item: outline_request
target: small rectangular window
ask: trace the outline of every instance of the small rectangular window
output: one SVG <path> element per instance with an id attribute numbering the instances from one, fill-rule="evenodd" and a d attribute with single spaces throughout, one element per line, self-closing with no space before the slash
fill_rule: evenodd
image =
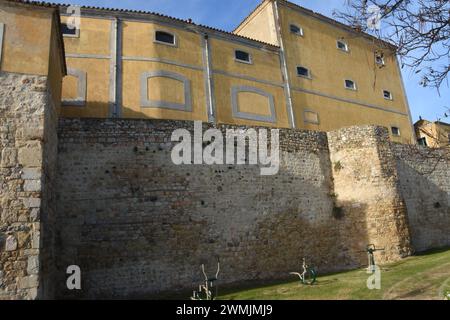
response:
<path id="1" fill-rule="evenodd" d="M 383 66 L 385 65 L 384 58 L 380 55 L 376 55 L 375 60 L 378 65 Z"/>
<path id="2" fill-rule="evenodd" d="M 347 43 L 346 43 L 342 41 L 338 40 L 337 43 L 337 48 L 343 51 L 348 52 L 349 50 L 348 51 L 348 47 Z"/>
<path id="3" fill-rule="evenodd" d="M 427 146 L 427 142 L 425 137 L 420 138 L 418 140 L 418 144 L 421 146 Z"/>
<path id="4" fill-rule="evenodd" d="M 61 32 L 63 36 L 68 37 L 78 37 L 79 35 L 79 29 L 78 29 L 74 26 L 70 25 L 66 23 L 61 23 Z"/>
<path id="5" fill-rule="evenodd" d="M 383 90 L 383 95 L 386 100 L 391 100 L 393 99 L 392 94 L 391 92 L 387 90 Z"/>
<path id="6" fill-rule="evenodd" d="M 303 36 L 303 29 L 297 26 L 297 25 L 292 24 L 291 23 L 290 28 L 291 33 L 293 33 L 300 36 Z"/>
<path id="7" fill-rule="evenodd" d="M 171 45 L 173 45 L 174 46 L 176 44 L 175 35 L 168 32 L 162 31 L 156 31 L 155 34 L 155 42 Z"/>
<path id="8" fill-rule="evenodd" d="M 397 127 L 393 126 L 392 128 L 391 126 L 391 131 L 394 136 L 400 136 L 400 129 Z"/>
<path id="9" fill-rule="evenodd" d="M 235 53 L 235 60 L 241 62 L 247 63 L 251 63 L 251 57 L 249 53 L 244 51 L 238 50 L 236 50 Z"/>
<path id="10" fill-rule="evenodd" d="M 346 88 L 351 90 L 355 90 L 357 89 L 356 84 L 354 81 L 350 80 L 345 80 L 345 86 Z"/>
<path id="11" fill-rule="evenodd" d="M 297 69 L 297 75 L 303 77 L 310 78 L 310 73 L 309 69 L 308 69 L 304 67 L 298 66 Z"/>

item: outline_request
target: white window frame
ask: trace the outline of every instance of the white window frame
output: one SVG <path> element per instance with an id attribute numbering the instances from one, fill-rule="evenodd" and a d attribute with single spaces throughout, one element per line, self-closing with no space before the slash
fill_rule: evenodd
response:
<path id="1" fill-rule="evenodd" d="M 344 79 L 344 86 L 347 90 L 356 91 L 358 90 L 358 87 L 355 81 L 351 79 Z M 353 87 L 351 88 L 347 87 L 347 81 L 352 81 L 353 83 Z"/>
<path id="2" fill-rule="evenodd" d="M 393 99 L 393 95 L 391 91 L 384 89 L 383 88 L 382 92 L 384 99 L 387 100 L 392 101 Z M 385 92 L 389 93 L 389 97 L 388 99 L 385 95 Z"/>
<path id="3" fill-rule="evenodd" d="M 348 42 L 346 42 L 342 40 L 336 40 L 336 45 L 337 49 L 343 52 L 349 53 L 350 49 L 349 51 L 349 47 L 347 43 Z M 341 43 L 345 45 L 345 49 L 339 47 L 339 43 Z"/>
<path id="4" fill-rule="evenodd" d="M 297 76 L 302 78 L 311 79 L 312 79 L 311 72 L 311 70 L 310 69 L 306 67 L 301 65 L 297 65 L 296 70 Z M 306 69 L 308 71 L 308 75 L 307 76 L 299 74 L 298 69 L 299 67 L 302 68 Z"/>
<path id="5" fill-rule="evenodd" d="M 158 29 L 154 31 L 153 40 L 154 43 L 159 44 L 165 45 L 173 47 L 177 47 L 178 45 L 178 39 L 175 33 L 166 30 Z M 161 32 L 169 34 L 173 36 L 174 41 L 173 43 L 163 42 L 165 41 L 160 41 L 156 39 L 156 36 L 158 32 Z"/>
<path id="6" fill-rule="evenodd" d="M 399 127 L 395 125 L 391 125 L 390 131 L 391 131 L 392 136 L 399 137 L 401 136 L 401 131 Z M 393 131 L 394 127 L 395 128 L 398 130 L 398 134 L 395 134 Z"/>
<path id="7" fill-rule="evenodd" d="M 289 29 L 290 33 L 295 34 L 295 35 L 303 37 L 304 36 L 304 32 L 303 28 L 294 23 L 290 23 L 292 24 L 289 24 Z M 299 32 L 293 32 L 291 28 L 291 26 L 294 26 L 298 28 L 299 30 Z"/>
<path id="8" fill-rule="evenodd" d="M 63 37 L 70 38 L 79 38 L 80 36 L 80 29 L 78 28 L 76 28 L 76 30 L 75 34 L 71 35 L 73 34 L 66 34 L 62 33 L 62 30 L 61 32 Z M 67 22 L 61 22 L 61 24 L 69 25 L 67 23 Z"/>
<path id="9" fill-rule="evenodd" d="M 383 66 L 385 65 L 385 61 L 383 57 L 381 56 L 377 56 L 376 54 L 375 59 L 375 63 L 378 65 Z M 381 59 L 381 63 L 376 60 L 379 58 Z"/>
<path id="10" fill-rule="evenodd" d="M 237 62 L 247 64 L 253 64 L 253 61 L 251 53 L 247 51 L 240 49 L 235 49 L 234 52 L 234 60 Z M 242 60 L 237 58 L 236 55 L 236 54 L 238 51 L 247 53 L 249 57 L 249 60 Z"/>
<path id="11" fill-rule="evenodd" d="M 426 137 L 419 137 L 417 141 L 419 146 L 422 146 L 427 147 L 428 145 L 428 143 Z M 420 141 L 424 141 L 424 144 L 420 144 Z"/>

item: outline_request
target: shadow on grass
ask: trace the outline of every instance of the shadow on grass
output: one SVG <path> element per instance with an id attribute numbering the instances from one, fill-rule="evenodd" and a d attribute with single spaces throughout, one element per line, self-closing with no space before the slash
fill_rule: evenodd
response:
<path id="1" fill-rule="evenodd" d="M 256 291 L 273 289 L 273 287 L 284 285 L 289 286 L 299 284 L 299 280 L 288 276 L 277 280 L 269 281 L 248 281 L 218 286 L 219 299 L 233 295 L 238 295 L 243 292 L 248 291 Z M 355 269 L 338 272 L 325 273 L 318 276 L 317 281 L 312 287 L 323 287 L 340 282 L 345 283 L 346 280 L 346 276 L 353 274 L 356 276 L 360 276 L 354 272 L 360 271 L 365 274 L 365 267 Z M 401 260 L 383 265 L 381 269 L 385 272 L 399 272 L 398 267 L 401 267 L 410 263 L 412 259 L 417 258 L 423 259 L 436 254 L 444 253 L 450 251 L 449 247 L 444 248 L 440 248 L 418 253 L 414 255 Z M 193 292 L 184 290 L 176 293 L 173 292 L 163 293 L 153 296 L 146 296 L 145 299 L 180 300 L 189 300 Z M 423 288 L 419 288 L 414 291 L 403 294 L 395 297 L 402 299 L 419 294 L 425 289 Z M 237 297 L 232 297 L 232 299 L 240 299 Z M 140 299 L 145 297 L 136 297 Z"/>
<path id="2" fill-rule="evenodd" d="M 450 250 L 450 247 L 446 246 L 446 247 L 437 248 L 424 251 L 418 252 L 415 253 L 414 256 L 424 256 L 428 255 L 433 254 L 443 253 Z"/>

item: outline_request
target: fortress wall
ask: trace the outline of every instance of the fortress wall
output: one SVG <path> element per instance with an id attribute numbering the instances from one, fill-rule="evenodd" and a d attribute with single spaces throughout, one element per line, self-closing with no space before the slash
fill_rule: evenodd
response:
<path id="1" fill-rule="evenodd" d="M 361 126 L 344 128 L 340 130 L 328 133 L 331 164 L 334 178 L 335 202 L 336 212 L 340 213 L 343 226 L 341 231 L 346 235 L 346 242 L 342 244 L 342 251 L 352 259 L 363 248 L 368 244 L 373 244 L 378 248 L 385 249 L 375 254 L 376 262 L 381 263 L 395 261 L 412 253 L 406 207 L 400 193 L 399 182 L 395 159 L 390 147 L 388 131 L 384 128 L 373 126 Z"/>
<path id="2" fill-rule="evenodd" d="M 0 170 L 0 299 L 33 299 L 39 297 L 47 297 L 50 293 L 45 283 L 45 277 L 49 275 L 51 243 L 47 244 L 45 249 L 42 248 L 42 235 L 53 228 L 51 221 L 54 211 L 54 202 L 52 202 L 54 175 L 56 171 L 57 141 L 57 116 L 48 87 L 47 77 L 0 72 L 0 151 L 1 155 Z"/>
<path id="3" fill-rule="evenodd" d="M 57 189 L 58 205 L 57 278 L 58 296 L 76 298 L 148 296 L 160 292 L 195 288 L 202 280 L 200 264 L 205 263 L 210 274 L 215 269 L 216 255 L 221 259 L 221 284 L 244 281 L 289 278 L 289 272 L 300 270 L 300 259 L 305 256 L 320 273 L 354 268 L 366 264 L 366 255 L 360 251 L 370 242 L 387 246 L 382 261 L 396 260 L 409 253 L 407 227 L 404 220 L 405 208 L 398 196 L 396 187 L 397 179 L 391 179 L 389 174 L 396 169 L 392 156 L 374 169 L 372 180 L 357 184 L 362 200 L 345 197 L 343 180 L 357 183 L 364 175 L 355 176 L 338 174 L 335 191 L 326 133 L 280 129 L 281 163 L 279 174 L 272 176 L 261 176 L 259 167 L 248 165 L 173 165 L 170 155 L 174 143 L 169 141 L 173 130 L 181 128 L 193 131 L 193 122 L 153 120 L 62 119 L 59 127 L 58 182 Z M 336 147 L 332 147 L 332 160 L 339 156 L 344 167 L 357 166 L 367 171 L 374 162 L 367 162 L 367 155 L 374 160 L 390 154 L 376 146 L 387 133 L 377 136 L 372 126 L 354 130 L 366 144 L 358 149 L 356 141 L 350 149 L 336 140 L 349 133 L 329 135 Z M 82 291 L 70 291 L 65 288 L 66 267 L 73 264 L 80 266 L 82 275 Z M 377 211 L 380 203 L 374 200 L 378 191 L 383 192 L 382 211 Z M 353 146 L 358 153 L 350 160 L 344 155 L 353 153 Z M 343 217 L 336 212 L 335 206 L 343 206 Z M 218 126 L 221 131 L 235 126 Z M 204 131 L 210 126 L 203 123 Z"/>
<path id="4" fill-rule="evenodd" d="M 58 207 L 60 232 L 59 253 L 60 274 L 65 276 L 63 269 L 70 263 L 81 266 L 83 291 L 74 295 L 86 297 L 111 297 L 149 294 L 167 290 L 196 288 L 202 279 L 200 264 L 205 262 L 210 273 L 215 268 L 216 256 L 220 256 L 222 267 L 220 278 L 224 284 L 236 281 L 287 278 L 289 272 L 297 270 L 302 256 L 307 256 L 321 271 L 336 269 L 342 263 L 334 250 L 340 241 L 336 221 L 331 215 L 332 203 L 330 198 L 331 176 L 326 136 L 322 133 L 288 130 L 280 130 L 281 157 L 282 161 L 279 173 L 274 176 L 261 176 L 258 166 L 242 165 L 173 165 L 170 156 L 173 144 L 170 140 L 173 129 L 182 128 L 193 129 L 193 122 L 133 120 L 64 120 L 60 125 Z M 72 294 L 62 288 L 61 295 Z"/>
<path id="5" fill-rule="evenodd" d="M 450 246 L 450 173 L 449 150 L 441 149 L 442 150 L 407 145 L 393 144 L 392 148 L 396 157 L 402 195 L 406 201 L 412 238 L 412 244 L 417 251 L 422 251 L 434 248 Z"/>

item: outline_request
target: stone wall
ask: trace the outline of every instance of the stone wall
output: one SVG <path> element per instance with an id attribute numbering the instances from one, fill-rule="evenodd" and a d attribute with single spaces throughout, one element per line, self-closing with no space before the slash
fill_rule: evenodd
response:
<path id="1" fill-rule="evenodd" d="M 449 149 L 433 149 L 397 144 L 393 144 L 392 148 L 395 154 L 400 180 L 401 191 L 407 206 L 413 246 L 417 251 L 422 251 L 435 248 L 450 246 L 450 172 Z"/>
<path id="2" fill-rule="evenodd" d="M 48 185 L 48 180 L 55 171 L 56 147 L 56 118 L 47 85 L 47 78 L 43 76 L 31 76 L 0 72 L 0 148 L 1 152 L 0 175 L 0 299 L 33 299 L 37 297 L 44 297 L 41 272 L 42 259 L 41 254 L 43 222 L 51 205 L 51 197 L 44 187 Z"/>
<path id="3" fill-rule="evenodd" d="M 383 263 L 396 260 L 412 254 L 406 207 L 400 193 L 399 182 L 395 159 L 390 147 L 388 131 L 384 128 L 371 126 L 351 127 L 328 133 L 330 156 L 334 180 L 336 213 L 340 215 L 343 225 L 342 233 L 346 235 L 345 240 L 341 245 L 343 253 L 353 258 L 356 252 L 368 244 L 373 244 L 378 248 L 384 248 L 384 251 L 377 252 L 376 262 Z"/>
<path id="4" fill-rule="evenodd" d="M 161 292 L 194 289 L 202 279 L 200 264 L 205 263 L 209 272 L 213 273 L 217 256 L 221 261 L 221 284 L 228 284 L 250 280 L 268 280 L 289 278 L 288 272 L 300 269 L 300 261 L 303 256 L 321 273 L 355 268 L 366 264 L 366 256 L 362 251 L 369 242 L 386 250 L 376 255 L 377 262 L 395 261 L 413 252 L 449 245 L 450 224 L 449 215 L 450 172 L 448 159 L 442 152 L 390 143 L 386 129 L 374 126 L 352 127 L 327 133 L 280 129 L 280 171 L 274 176 L 262 176 L 257 165 L 173 165 L 171 158 L 173 130 L 183 128 L 193 132 L 193 122 L 149 120 L 61 119 L 57 129 L 57 117 L 45 77 L 0 73 L 1 198 L 0 243 L 0 299 L 67 298 L 114 298 L 147 297 Z M 70 264 L 81 267 L 82 290 L 69 291 L 66 286 L 66 269 Z M 239 128 L 234 126 L 218 126 L 220 131 Z M 203 132 L 212 126 L 203 123 Z"/>
<path id="5" fill-rule="evenodd" d="M 215 267 L 216 256 L 220 256 L 222 266 L 221 283 L 231 283 L 246 280 L 261 280 L 287 278 L 290 271 L 300 270 L 300 258 L 305 256 L 320 273 L 353 268 L 366 264 L 366 255 L 360 251 L 370 242 L 387 246 L 383 261 L 396 260 L 410 252 L 408 230 L 405 220 L 405 208 L 396 190 L 395 163 L 389 151 L 375 147 L 388 133 L 376 134 L 373 127 L 357 129 L 371 137 L 363 147 L 360 140 L 348 148 L 337 140 L 349 136 L 347 131 L 329 136 L 336 145 L 332 150 L 332 159 L 340 158 L 344 169 L 337 176 L 335 189 L 326 133 L 280 129 L 281 163 L 279 174 L 272 176 L 261 176 L 258 166 L 242 165 L 173 165 L 170 156 L 173 145 L 169 140 L 174 129 L 185 128 L 192 132 L 193 123 L 182 121 L 62 119 L 59 127 L 58 180 L 57 190 L 58 204 L 57 278 L 58 296 L 78 298 L 143 296 L 163 291 L 195 288 L 201 280 L 200 264 L 205 262 L 210 273 Z M 82 274 L 82 291 L 72 292 L 65 288 L 66 267 L 74 264 L 80 266 Z M 367 156 L 380 157 L 391 156 L 385 163 L 378 163 L 371 172 L 352 175 L 349 168 L 367 161 Z M 347 191 L 345 181 L 366 189 L 371 195 L 344 197 Z M 382 192 L 384 199 L 377 203 L 374 192 Z M 358 179 L 369 178 L 374 180 L 358 184 Z M 365 164 L 364 170 L 368 171 L 373 162 Z M 235 127 L 220 126 L 221 131 Z M 383 210 L 376 211 L 381 202 Z"/>

